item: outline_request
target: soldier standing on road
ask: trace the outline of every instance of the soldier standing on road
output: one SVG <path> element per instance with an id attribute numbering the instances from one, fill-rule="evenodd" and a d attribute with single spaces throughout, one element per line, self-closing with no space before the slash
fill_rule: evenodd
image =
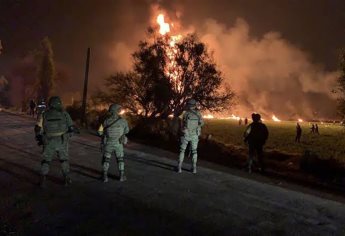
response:
<path id="1" fill-rule="evenodd" d="M 103 171 L 103 181 L 108 183 L 108 171 L 110 164 L 109 164 L 112 154 L 115 152 L 116 157 L 120 174 L 120 182 L 127 180 L 124 173 L 124 166 L 125 168 L 124 159 L 124 154 L 123 145 L 127 143 L 127 139 L 125 135 L 129 132 L 129 129 L 127 121 L 119 115 L 120 110 L 121 106 L 117 104 L 112 104 L 109 108 L 110 117 L 106 119 L 102 125 L 98 128 L 98 133 L 102 138 L 102 147 L 103 157 L 102 161 Z"/>
<path id="2" fill-rule="evenodd" d="M 297 121 L 296 129 L 296 133 L 295 142 L 301 143 L 300 142 L 300 141 L 302 133 L 302 129 L 299 123 Z"/>
<path id="3" fill-rule="evenodd" d="M 43 145 L 43 159 L 41 163 L 41 179 L 40 183 L 41 187 L 45 186 L 46 179 L 53 156 L 57 153 L 61 163 L 62 173 L 64 177 L 65 185 L 68 185 L 72 182 L 69 176 L 70 167 L 69 164 L 68 145 L 70 136 L 73 132 L 73 122 L 70 116 L 63 108 L 61 100 L 58 96 L 50 97 L 49 104 L 49 108 L 47 111 L 40 115 L 39 119 L 35 127 L 36 140 Z"/>
<path id="4" fill-rule="evenodd" d="M 197 163 L 197 149 L 198 145 L 199 137 L 201 133 L 201 128 L 204 124 L 202 116 L 196 107 L 196 102 L 194 99 L 190 99 L 187 103 L 187 109 L 182 115 L 182 122 L 181 127 L 182 135 L 180 139 L 180 151 L 177 170 L 180 174 L 182 171 L 182 166 L 185 155 L 185 152 L 188 145 L 190 143 L 191 150 L 192 156 L 192 171 L 194 174 L 197 173 L 196 165 Z"/>
<path id="5" fill-rule="evenodd" d="M 261 172 L 265 170 L 265 166 L 263 160 L 263 147 L 268 137 L 269 133 L 267 128 L 266 125 L 261 122 L 261 116 L 258 114 L 254 113 L 253 112 L 252 117 L 253 122 L 247 126 L 246 130 L 244 134 L 244 140 L 247 144 L 248 142 L 249 149 L 248 168 L 248 172 L 251 173 L 252 171 L 252 166 L 254 158 L 254 155 L 257 154 L 257 157 L 261 168 Z"/>

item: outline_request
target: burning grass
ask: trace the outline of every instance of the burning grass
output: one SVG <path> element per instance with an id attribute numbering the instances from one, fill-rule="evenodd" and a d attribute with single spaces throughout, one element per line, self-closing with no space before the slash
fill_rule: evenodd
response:
<path id="1" fill-rule="evenodd" d="M 289 122 L 285 121 L 277 122 L 267 121 L 265 123 L 270 131 L 270 135 L 266 147 L 267 150 L 273 150 L 288 153 L 302 155 L 307 150 L 314 152 L 322 159 L 334 159 L 343 163 L 345 163 L 345 131 L 343 127 L 337 124 L 318 124 L 320 135 L 310 133 L 311 124 L 307 122 L 300 123 L 303 131 L 302 134 L 301 143 L 295 143 L 295 131 L 296 122 Z M 245 126 L 239 126 L 237 121 L 233 120 L 207 120 L 203 131 L 203 135 L 212 135 L 212 139 L 220 143 L 234 145 L 240 147 L 245 147 L 242 136 L 245 128 Z"/>

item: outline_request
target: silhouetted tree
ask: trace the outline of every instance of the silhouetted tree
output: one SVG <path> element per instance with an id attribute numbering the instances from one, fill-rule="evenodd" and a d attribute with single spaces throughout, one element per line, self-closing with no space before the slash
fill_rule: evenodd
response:
<path id="1" fill-rule="evenodd" d="M 342 119 L 345 119 L 345 49 L 343 49 L 340 54 L 339 61 L 340 61 L 339 66 L 340 64 L 340 75 L 338 79 L 338 88 L 336 92 L 337 92 L 338 96 L 338 113 L 341 115 Z"/>
<path id="2" fill-rule="evenodd" d="M 199 102 L 201 110 L 220 111 L 230 106 L 234 95 L 232 91 L 225 82 L 211 55 L 207 51 L 205 44 L 199 41 L 195 34 L 188 35 L 180 40 L 172 42 L 170 36 L 156 36 L 153 31 L 149 31 L 149 36 L 148 40 L 139 42 L 139 49 L 133 53 L 133 71 L 128 73 L 118 73 L 106 79 L 105 85 L 108 89 L 107 91 L 99 92 L 96 97 L 102 102 L 110 103 L 113 102 L 119 102 L 126 108 L 134 112 L 141 110 L 143 115 L 147 117 L 158 117 L 165 118 L 172 113 L 175 117 L 179 116 L 183 111 L 186 103 L 188 99 L 193 98 Z"/>
<path id="3" fill-rule="evenodd" d="M 37 91 L 37 97 L 38 99 L 42 98 L 47 100 L 51 94 L 54 88 L 55 84 L 56 71 L 55 70 L 55 65 L 53 57 L 53 52 L 51 43 L 48 37 L 45 37 L 41 42 L 41 48 L 38 54 L 38 58 L 37 77 L 36 83 Z"/>

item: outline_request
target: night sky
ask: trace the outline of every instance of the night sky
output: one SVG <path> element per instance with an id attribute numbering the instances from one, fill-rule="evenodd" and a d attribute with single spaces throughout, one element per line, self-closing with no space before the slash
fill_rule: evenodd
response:
<path id="1" fill-rule="evenodd" d="M 333 71 L 337 69 L 337 54 L 340 48 L 345 46 L 345 0 L 211 0 L 185 1 L 112 0 L 61 0 L 57 1 L 33 0 L 0 0 L 0 38 L 4 47 L 3 54 L 0 58 L 0 74 L 6 74 L 13 63 L 20 59 L 39 46 L 39 41 L 45 36 L 49 36 L 53 44 L 56 62 L 67 71 L 70 79 L 66 91 L 72 91 L 80 88 L 84 72 L 85 55 L 87 46 L 92 47 L 91 72 L 91 85 L 101 84 L 102 79 L 115 71 L 129 68 L 121 68 L 122 64 L 117 63 L 122 60 L 112 53 L 117 42 L 124 42 L 132 51 L 143 36 L 151 18 L 151 4 L 158 4 L 172 15 L 181 11 L 180 23 L 186 27 L 191 25 L 196 29 L 201 28 L 206 19 L 213 19 L 218 23 L 227 27 L 234 27 L 237 18 L 244 19 L 250 27 L 250 36 L 254 39 L 259 38 L 268 32 L 279 32 L 283 39 L 306 54 L 311 63 L 318 65 L 328 71 Z"/>

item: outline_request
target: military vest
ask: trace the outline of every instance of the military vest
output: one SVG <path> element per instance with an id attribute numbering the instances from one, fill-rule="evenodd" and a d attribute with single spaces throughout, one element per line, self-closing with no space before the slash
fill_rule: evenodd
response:
<path id="1" fill-rule="evenodd" d="M 114 139 L 118 140 L 124 133 L 124 128 L 121 121 L 122 121 L 122 118 L 121 117 L 117 118 L 111 118 L 105 121 L 105 135 L 107 138 Z"/>
<path id="2" fill-rule="evenodd" d="M 191 135 L 197 135 L 199 131 L 199 126 L 200 118 L 197 112 L 195 111 L 187 111 L 185 119 L 185 126 L 188 130 L 188 133 Z"/>
<path id="3" fill-rule="evenodd" d="M 53 110 L 49 110 L 43 114 L 43 128 L 46 135 L 49 136 L 61 135 L 67 132 L 68 130 L 67 118 L 64 112 Z"/>

